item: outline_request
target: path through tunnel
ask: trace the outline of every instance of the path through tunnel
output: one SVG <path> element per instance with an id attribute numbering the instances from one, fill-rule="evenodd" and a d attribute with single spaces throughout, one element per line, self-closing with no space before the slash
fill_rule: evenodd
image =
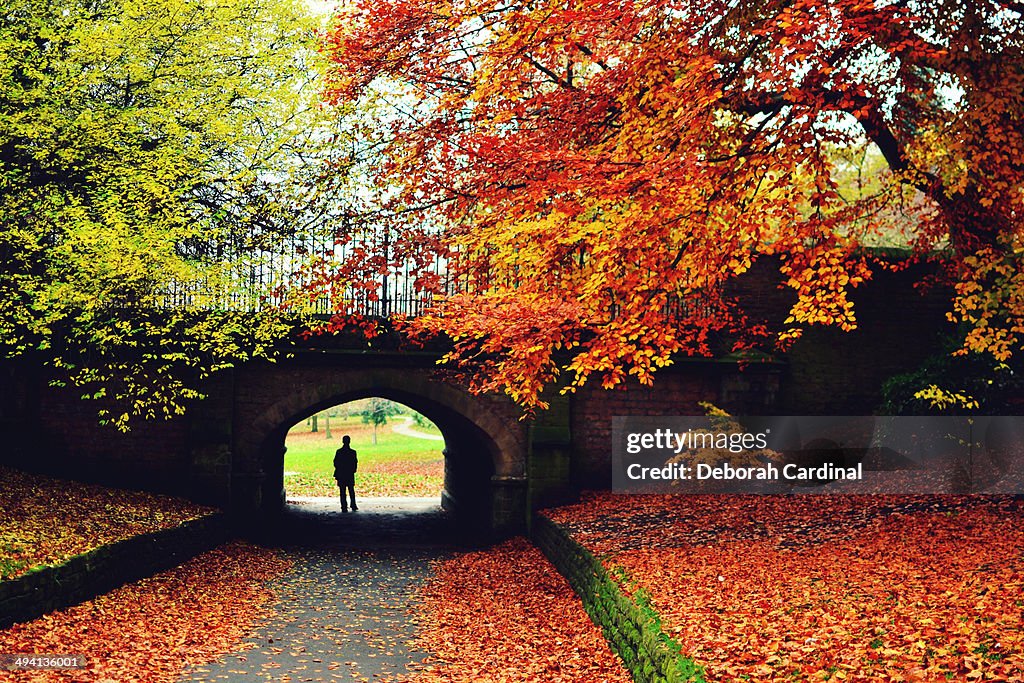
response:
<path id="1" fill-rule="evenodd" d="M 262 498 L 267 511 L 275 507 L 274 523 L 267 527 L 288 543 L 324 543 L 354 547 L 374 547 L 394 544 L 429 545 L 476 541 L 495 537 L 494 474 L 503 457 L 500 447 L 491 434 L 466 415 L 439 402 L 398 390 L 371 388 L 360 391 L 331 394 L 291 412 L 269 431 L 260 448 L 264 481 Z M 345 434 L 352 436 L 352 446 L 360 455 L 355 488 L 360 511 L 342 513 L 333 472 L 333 458 Z M 312 431 L 314 417 L 317 431 Z"/>
<path id="2" fill-rule="evenodd" d="M 503 397 L 477 396 L 436 378 L 431 357 L 429 367 L 399 361 L 377 367 L 362 357 L 340 354 L 251 369 L 235 378 L 231 405 L 230 496 L 234 517 L 255 539 L 273 547 L 291 565 L 271 587 L 281 598 L 251 641 L 210 666 L 195 670 L 182 681 L 263 680 L 260 674 L 278 677 L 286 672 L 312 680 L 408 680 L 408 668 L 421 667 L 431 654 L 415 644 L 421 621 L 410 617 L 424 598 L 420 588 L 434 577 L 436 563 L 452 557 L 453 545 L 482 545 L 525 530 L 527 503 L 526 459 L 529 429 Z M 298 505 L 297 485 L 290 483 L 298 441 L 289 440 L 289 430 L 296 425 L 310 433 L 305 421 L 334 407 L 383 398 L 409 407 L 434 425 L 442 440 L 432 442 L 443 460 L 433 496 L 363 497 L 360 473 L 369 474 L 370 430 L 355 431 L 361 420 L 343 422 L 340 408 L 331 418 L 332 439 L 326 439 L 327 424 L 318 417 L 318 435 L 307 436 L 309 457 L 318 460 L 323 496 L 317 505 Z M 355 482 L 359 512 L 342 513 L 333 479 L 333 455 L 348 427 L 352 427 L 352 446 L 361 454 Z M 391 431 L 392 421 L 381 426 L 378 437 Z"/>

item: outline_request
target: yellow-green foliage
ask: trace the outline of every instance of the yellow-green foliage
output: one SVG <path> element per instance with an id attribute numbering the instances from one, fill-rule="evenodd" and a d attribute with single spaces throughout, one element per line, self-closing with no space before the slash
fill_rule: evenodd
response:
<path id="1" fill-rule="evenodd" d="M 0 19 L 0 359 L 40 353 L 56 370 L 55 380 L 81 386 L 91 397 L 110 396 L 122 406 L 103 416 L 123 427 L 131 417 L 180 413 L 185 401 L 196 396 L 195 381 L 219 368 L 268 350 L 288 328 L 277 316 L 207 312 L 213 302 L 233 286 L 221 255 L 228 244 L 244 254 L 275 233 L 286 232 L 303 204 L 300 153 L 313 139 L 325 116 L 315 104 L 319 63 L 315 50 L 315 22 L 302 0 L 5 0 Z M 157 314 L 163 294 L 172 283 L 196 293 L 193 309 Z"/>
<path id="2" fill-rule="evenodd" d="M 933 384 L 915 393 L 914 398 L 928 401 L 931 407 L 941 412 L 951 409 L 956 410 L 976 410 L 979 406 L 979 402 L 968 394 L 944 389 Z"/>
<path id="3" fill-rule="evenodd" d="M 751 467 L 761 465 L 768 461 L 777 461 L 780 454 L 770 449 L 745 449 L 738 452 L 733 452 L 726 448 L 690 448 L 680 452 L 666 462 L 676 463 L 694 468 L 699 464 L 705 464 L 715 467 L 728 463 L 732 467 Z M 709 402 L 699 402 L 709 419 L 710 426 L 708 430 L 694 430 L 695 433 L 726 434 L 741 434 L 746 432 L 742 425 L 729 413 Z"/>

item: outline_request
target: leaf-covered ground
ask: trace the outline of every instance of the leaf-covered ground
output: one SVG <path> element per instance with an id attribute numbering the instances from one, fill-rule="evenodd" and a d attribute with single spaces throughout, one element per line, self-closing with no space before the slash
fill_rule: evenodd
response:
<path id="1" fill-rule="evenodd" d="M 411 612 L 419 586 L 431 572 L 430 560 L 447 554 L 440 548 L 337 549 L 328 540 L 320 547 L 293 547 L 283 551 L 293 566 L 269 585 L 278 599 L 271 613 L 241 643 L 209 663 L 190 667 L 177 683 L 243 682 L 248 683 L 273 683 L 309 681 L 372 681 L 408 682 L 410 673 L 428 653 L 415 648 L 416 625 Z"/>
<path id="2" fill-rule="evenodd" d="M 443 462 L 436 463 L 386 462 L 362 466 L 356 477 L 356 497 L 439 497 L 443 486 Z M 286 492 L 289 496 L 336 497 L 340 494 L 336 481 L 326 475 L 316 474 L 297 473 L 287 475 L 285 479 Z"/>
<path id="3" fill-rule="evenodd" d="M 199 556 L 174 569 L 125 586 L 90 601 L 0 631 L 0 653 L 78 654 L 87 657 L 87 669 L 0 672 L 0 682 L 37 683 L 62 682 L 170 683 L 176 680 L 186 665 L 209 661 L 234 646 L 264 613 L 273 596 L 265 584 L 289 566 L 276 552 L 241 543 L 232 543 Z"/>
<path id="4" fill-rule="evenodd" d="M 663 629 L 706 669 L 709 681 L 865 681 L 1024 680 L 1024 505 L 1007 498 L 848 496 L 620 496 L 597 493 L 578 504 L 546 512 L 607 564 L 625 569 L 627 590 L 645 590 L 664 619 Z"/>
<path id="5" fill-rule="evenodd" d="M 632 680 L 616 655 L 612 653 L 600 630 L 592 623 L 568 583 L 536 548 L 520 537 L 483 551 L 463 553 L 435 564 L 435 576 L 425 586 L 421 642 L 438 660 L 414 678 L 415 683 L 456 683 L 512 682 L 532 683 L 627 682 Z"/>
<path id="6" fill-rule="evenodd" d="M 0 579 L 14 578 L 38 566 L 57 564 L 96 547 L 137 535 L 177 526 L 184 522 L 210 514 L 213 509 L 172 497 L 103 487 L 56 479 L 0 467 Z"/>

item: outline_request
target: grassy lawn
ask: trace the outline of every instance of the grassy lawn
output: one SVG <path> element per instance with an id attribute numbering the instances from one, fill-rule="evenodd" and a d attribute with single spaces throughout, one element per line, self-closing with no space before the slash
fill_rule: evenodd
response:
<path id="1" fill-rule="evenodd" d="M 359 469 L 355 478 L 357 496 L 439 496 L 443 483 L 443 441 L 425 439 L 394 433 L 393 426 L 407 421 L 403 415 L 390 417 L 387 424 L 377 427 L 377 444 L 373 444 L 373 426 L 362 423 L 360 416 L 337 416 L 330 419 L 331 439 L 326 438 L 326 421 L 320 418 L 318 432 L 312 433 L 310 424 L 303 422 L 296 425 L 289 431 L 286 441 L 285 470 L 286 474 L 285 487 L 289 495 L 310 496 L 337 496 L 338 489 L 333 478 L 333 458 L 336 450 L 342 446 L 342 435 L 349 435 L 359 458 Z M 409 428 L 419 432 L 440 435 L 436 427 L 411 424 Z"/>

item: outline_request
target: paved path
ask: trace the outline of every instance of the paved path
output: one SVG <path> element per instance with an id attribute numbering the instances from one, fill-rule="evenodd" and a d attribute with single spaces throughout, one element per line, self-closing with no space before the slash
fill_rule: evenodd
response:
<path id="1" fill-rule="evenodd" d="M 392 425 L 392 431 L 399 434 L 420 439 L 438 441 L 444 441 L 444 436 L 432 434 L 416 430 L 411 427 L 414 422 L 412 417 L 405 417 L 403 422 Z"/>
<path id="2" fill-rule="evenodd" d="M 440 497 L 420 498 L 389 498 L 357 497 L 358 511 L 345 513 L 340 511 L 340 498 L 290 496 L 287 513 L 276 528 L 268 530 L 267 542 L 285 546 L 326 546 L 332 548 L 359 548 L 406 546 L 433 547 L 454 545 L 456 538 L 455 527 L 451 519 L 440 509 Z"/>
<path id="3" fill-rule="evenodd" d="M 414 617 L 417 588 L 430 574 L 430 561 L 445 557 L 451 550 L 452 533 L 449 522 L 434 499 L 362 499 L 359 512 L 341 513 L 336 500 L 307 498 L 296 501 L 277 527 L 269 530 L 263 541 L 281 547 L 294 566 L 272 586 L 280 599 L 272 614 L 241 647 L 211 664 L 188 670 L 180 683 L 264 681 L 403 681 L 428 656 L 414 645 L 416 626 Z"/>

